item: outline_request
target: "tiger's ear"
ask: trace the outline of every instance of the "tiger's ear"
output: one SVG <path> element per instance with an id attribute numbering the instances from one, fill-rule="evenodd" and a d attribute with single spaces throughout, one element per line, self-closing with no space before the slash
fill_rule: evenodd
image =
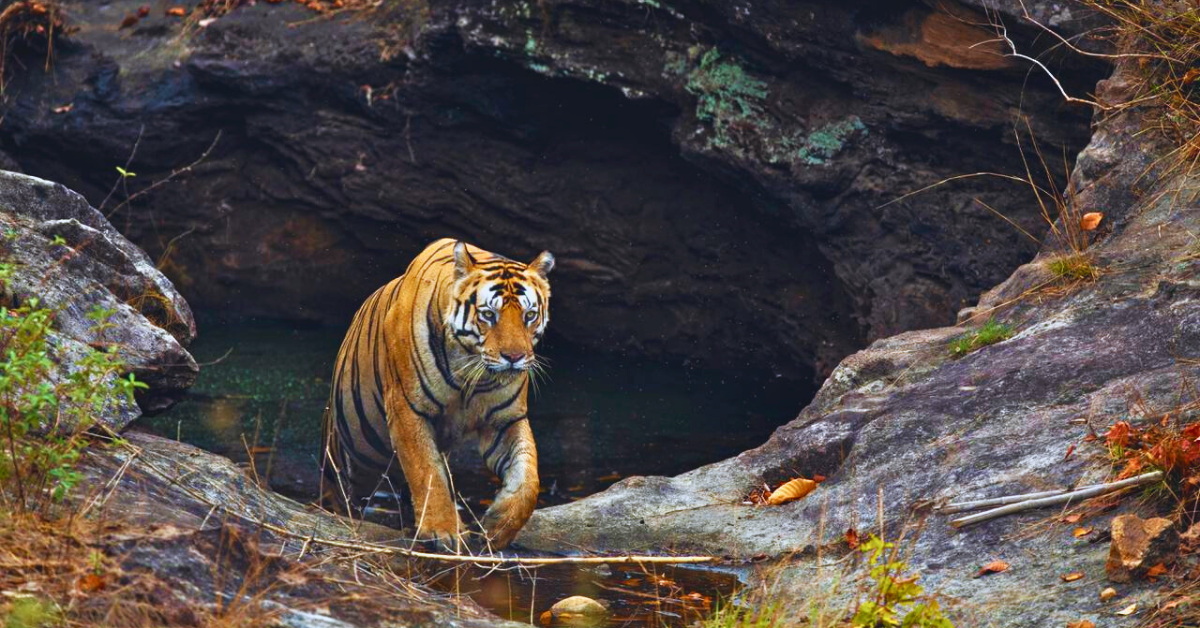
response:
<path id="1" fill-rule="evenodd" d="M 555 265 L 555 258 L 549 251 L 543 251 L 527 266 L 534 270 L 544 279 L 546 278 Z"/>
<path id="2" fill-rule="evenodd" d="M 453 251 L 455 266 L 455 278 L 460 279 L 471 273 L 474 269 L 476 264 L 475 260 L 468 250 L 466 243 L 460 241 L 455 244 Z"/>

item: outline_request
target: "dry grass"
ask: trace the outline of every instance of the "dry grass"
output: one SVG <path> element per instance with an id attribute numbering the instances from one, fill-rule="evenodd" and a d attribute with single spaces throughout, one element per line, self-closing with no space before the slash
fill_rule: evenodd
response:
<path id="1" fill-rule="evenodd" d="M 23 49 L 43 51 L 45 56 L 45 70 L 49 72 L 53 58 L 55 38 L 71 34 L 74 29 L 68 26 L 66 13 L 57 3 L 45 0 L 10 2 L 0 13 L 0 95 L 3 95 L 10 75 L 10 63 L 20 63 L 15 54 Z"/>

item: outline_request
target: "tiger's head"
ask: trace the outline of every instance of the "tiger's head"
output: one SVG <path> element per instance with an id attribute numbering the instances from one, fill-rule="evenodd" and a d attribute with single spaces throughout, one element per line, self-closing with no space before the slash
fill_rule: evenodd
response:
<path id="1" fill-rule="evenodd" d="M 453 296 L 446 312 L 447 331 L 453 338 L 451 342 L 462 347 L 467 353 L 467 365 L 496 374 L 515 375 L 538 367 L 534 348 L 543 335 L 549 319 L 550 287 L 547 278 L 555 263 L 553 255 L 544 250 L 529 265 L 498 257 L 480 262 L 472 256 L 465 243 L 459 241 L 454 248 L 454 279 Z"/>

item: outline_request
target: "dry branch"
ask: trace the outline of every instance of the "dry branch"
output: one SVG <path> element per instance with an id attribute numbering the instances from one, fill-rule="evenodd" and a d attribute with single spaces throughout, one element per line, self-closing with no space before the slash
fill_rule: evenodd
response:
<path id="1" fill-rule="evenodd" d="M 1161 479 L 1164 475 L 1160 470 L 1120 481 L 1090 486 L 1060 494 L 1037 498 L 1028 499 L 950 521 L 953 527 L 958 528 L 1010 514 L 1041 507 L 1067 503 L 1101 495 L 1122 489 L 1150 483 Z"/>

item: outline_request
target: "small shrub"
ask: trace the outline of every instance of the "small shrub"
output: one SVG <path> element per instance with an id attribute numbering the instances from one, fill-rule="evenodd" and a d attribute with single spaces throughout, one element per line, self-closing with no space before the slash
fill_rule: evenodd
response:
<path id="1" fill-rule="evenodd" d="M 1001 342 L 1012 337 L 1015 333 L 1012 327 L 1005 323 L 1000 323 L 991 318 L 980 329 L 957 338 L 950 343 L 949 348 L 953 357 L 961 357 L 983 347 Z"/>
<path id="2" fill-rule="evenodd" d="M 16 599 L 9 610 L 3 617 L 2 625 L 6 628 L 47 628 L 61 623 L 61 614 L 53 603 L 31 597 Z"/>
<path id="3" fill-rule="evenodd" d="M 122 398 L 131 400 L 135 390 L 147 387 L 131 375 L 120 377 L 126 367 L 112 347 L 88 351 L 76 364 L 73 373 L 55 382 L 58 367 L 53 360 L 49 337 L 54 319 L 54 311 L 41 306 L 37 299 L 30 299 L 18 308 L 0 307 L 0 443 L 0 497 L 16 511 L 44 508 L 48 502 L 59 502 L 78 482 L 81 476 L 74 467 L 87 443 L 86 431 L 95 424 L 97 417 L 114 411 Z M 112 325 L 109 321 L 113 313 L 99 308 L 88 314 L 97 335 Z M 0 270 L 0 285 L 12 274 L 10 268 Z"/>
<path id="4" fill-rule="evenodd" d="M 920 574 L 905 574 L 908 570 L 907 563 L 897 560 L 895 546 L 873 535 L 860 546 L 860 551 L 868 555 L 871 568 L 869 573 L 872 586 L 865 599 L 860 601 L 851 621 L 853 628 L 881 628 L 897 626 L 908 628 L 953 628 L 953 624 L 943 615 L 936 598 L 925 594 L 922 586 L 916 583 Z"/>
<path id="5" fill-rule="evenodd" d="M 1099 271 L 1089 255 L 1078 253 L 1053 258 L 1046 263 L 1047 268 L 1055 277 L 1067 281 L 1095 281 L 1099 276 Z"/>

